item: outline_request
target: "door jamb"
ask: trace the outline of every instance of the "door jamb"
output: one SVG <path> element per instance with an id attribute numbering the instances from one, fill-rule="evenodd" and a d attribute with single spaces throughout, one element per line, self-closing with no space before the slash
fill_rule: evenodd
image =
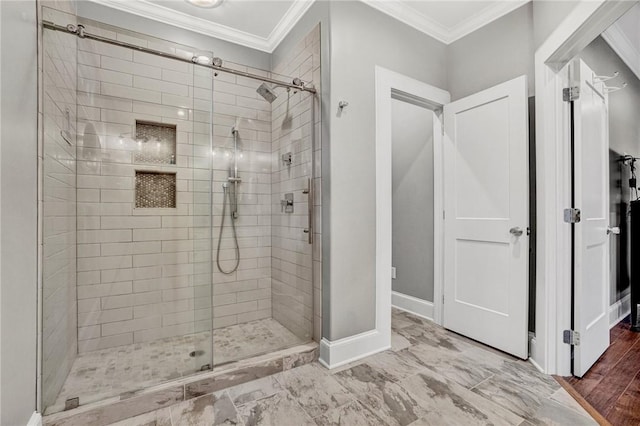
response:
<path id="1" fill-rule="evenodd" d="M 392 134 L 391 107 L 392 93 L 399 93 L 418 100 L 433 107 L 434 111 L 434 274 L 434 321 L 442 325 L 443 263 L 443 234 L 444 226 L 442 213 L 444 208 L 442 150 L 442 125 L 435 111 L 450 102 L 450 94 L 446 91 L 379 66 L 375 66 L 376 86 L 376 264 L 376 327 L 379 333 L 388 333 L 390 338 L 391 315 L 392 221 Z"/>
<path id="2" fill-rule="evenodd" d="M 618 2 L 606 0 L 596 0 L 587 2 L 580 2 L 567 17 L 535 52 L 536 133 L 538 139 L 536 145 L 538 199 L 537 204 L 537 227 L 538 231 L 536 287 L 536 336 L 531 341 L 531 362 L 546 374 L 570 375 L 570 346 L 562 343 L 562 332 L 571 326 L 570 309 L 571 298 L 570 285 L 570 227 L 563 221 L 562 210 L 568 207 L 571 195 L 569 161 L 569 120 L 567 103 L 562 101 L 562 89 L 568 85 L 568 74 L 561 72 L 567 63 L 630 8 L 634 6 L 636 2 Z"/>

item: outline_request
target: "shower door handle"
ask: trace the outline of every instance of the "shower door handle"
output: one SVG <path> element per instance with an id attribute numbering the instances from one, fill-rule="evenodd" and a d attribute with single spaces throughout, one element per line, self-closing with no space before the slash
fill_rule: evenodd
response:
<path id="1" fill-rule="evenodd" d="M 308 234 L 308 243 L 313 245 L 313 223 L 314 217 L 313 219 L 314 213 L 314 195 L 312 183 L 312 179 L 308 178 L 308 185 L 306 190 L 303 190 L 303 194 L 308 194 L 308 228 L 304 229 L 303 232 Z"/>

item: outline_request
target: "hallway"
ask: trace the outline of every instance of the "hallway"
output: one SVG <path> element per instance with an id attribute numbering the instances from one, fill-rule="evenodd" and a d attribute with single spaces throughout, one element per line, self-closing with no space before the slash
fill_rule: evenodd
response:
<path id="1" fill-rule="evenodd" d="M 532 365 L 486 348 L 431 323 L 394 309 L 393 322 L 392 349 L 330 372 L 317 364 L 311 364 L 181 403 L 117 423 L 118 426 L 227 424 L 262 425 L 372 425 L 487 424 L 518 425 L 551 424 L 591 425 L 596 424 L 578 404 L 550 377 L 538 373 Z"/>

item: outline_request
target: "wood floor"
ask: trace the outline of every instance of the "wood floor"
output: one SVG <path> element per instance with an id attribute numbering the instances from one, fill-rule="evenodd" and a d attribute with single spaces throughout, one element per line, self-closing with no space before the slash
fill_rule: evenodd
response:
<path id="1" fill-rule="evenodd" d="M 564 378 L 566 382 L 609 422 L 613 425 L 640 425 L 640 333 L 631 332 L 628 318 L 610 330 L 611 342 L 610 347 L 582 379 L 574 377 Z"/>

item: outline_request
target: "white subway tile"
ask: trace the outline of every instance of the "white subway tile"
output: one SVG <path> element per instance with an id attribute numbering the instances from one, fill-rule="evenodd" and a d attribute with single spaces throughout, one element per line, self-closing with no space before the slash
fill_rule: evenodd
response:
<path id="1" fill-rule="evenodd" d="M 150 91 L 138 88 L 135 88 L 104 82 L 101 85 L 101 94 L 116 97 L 128 99 L 134 99 L 140 101 L 161 103 L 161 92 Z"/>

